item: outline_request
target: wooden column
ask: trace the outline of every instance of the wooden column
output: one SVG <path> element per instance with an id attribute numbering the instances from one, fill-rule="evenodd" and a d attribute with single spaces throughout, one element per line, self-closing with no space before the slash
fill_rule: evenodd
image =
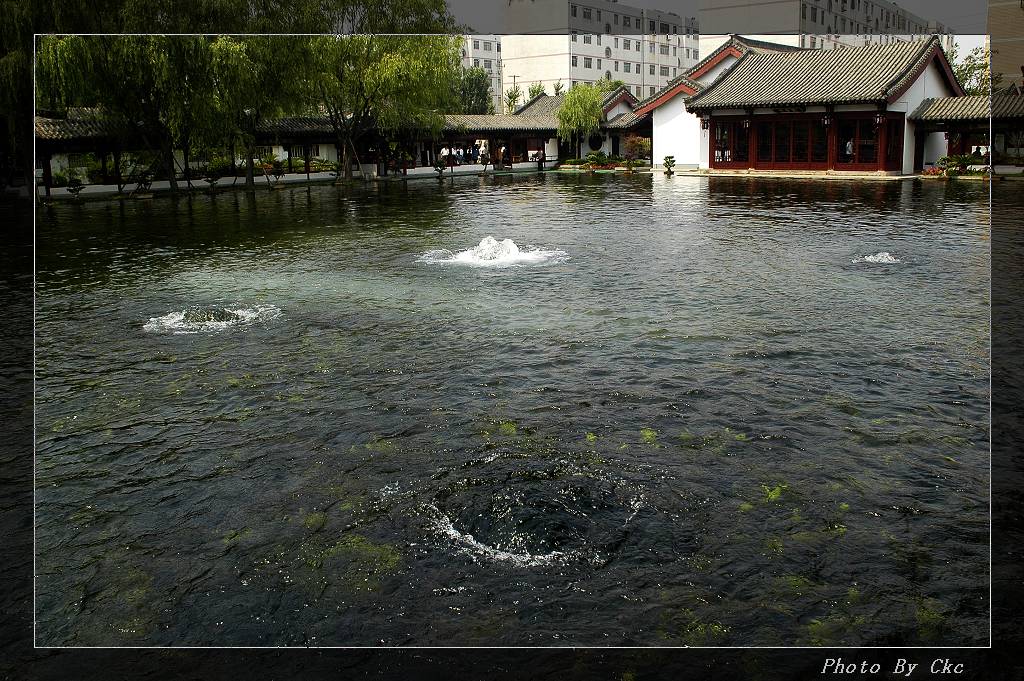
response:
<path id="1" fill-rule="evenodd" d="M 883 117 L 882 124 L 878 127 L 878 131 L 876 136 L 877 146 L 876 154 L 877 168 L 880 172 L 887 168 L 887 139 L 888 119 Z"/>
<path id="2" fill-rule="evenodd" d="M 292 157 L 291 144 L 287 144 L 287 169 L 289 173 L 293 172 Z"/>
<path id="3" fill-rule="evenodd" d="M 309 144 L 304 144 L 303 149 L 304 165 L 305 173 L 307 176 L 307 182 L 310 178 L 310 169 L 309 148 Z"/>

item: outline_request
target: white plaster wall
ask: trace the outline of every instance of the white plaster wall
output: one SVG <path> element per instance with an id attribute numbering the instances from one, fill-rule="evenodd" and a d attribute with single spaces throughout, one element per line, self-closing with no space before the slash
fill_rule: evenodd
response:
<path id="1" fill-rule="evenodd" d="M 946 84 L 937 65 L 932 63 L 915 81 L 900 98 L 889 105 L 889 110 L 903 112 L 908 115 L 914 111 L 924 99 L 929 98 L 951 96 L 953 93 Z M 902 173 L 911 175 L 914 171 L 915 127 L 913 121 L 906 120 L 904 130 L 904 152 Z M 925 139 L 924 166 L 932 164 L 941 156 L 946 155 L 947 143 L 942 133 L 932 134 Z"/>
<path id="2" fill-rule="evenodd" d="M 545 158 L 550 161 L 557 160 L 559 151 L 558 137 L 546 139 L 544 148 L 545 154 Z"/>
<path id="3" fill-rule="evenodd" d="M 652 111 L 653 120 L 652 163 L 661 166 L 665 156 L 674 155 L 677 168 L 693 168 L 706 166 L 706 153 L 701 155 L 700 136 L 700 120 L 696 115 L 686 111 L 683 96 L 677 96 Z"/>
<path id="4" fill-rule="evenodd" d="M 632 111 L 632 108 L 625 100 L 615 105 L 606 115 L 607 120 L 611 120 L 620 114 Z"/>
<path id="5" fill-rule="evenodd" d="M 695 80 L 705 85 L 712 83 L 730 69 L 738 60 L 735 56 L 729 55 L 700 77 Z"/>
<path id="6" fill-rule="evenodd" d="M 520 87 L 525 96 L 519 103 L 526 103 L 525 95 L 532 83 L 543 83 L 549 95 L 554 93 L 554 84 L 560 80 L 566 90 L 571 86 L 570 57 L 568 45 L 569 39 L 564 33 L 559 35 L 506 35 L 502 37 L 502 93 L 513 87 L 513 82 Z"/>

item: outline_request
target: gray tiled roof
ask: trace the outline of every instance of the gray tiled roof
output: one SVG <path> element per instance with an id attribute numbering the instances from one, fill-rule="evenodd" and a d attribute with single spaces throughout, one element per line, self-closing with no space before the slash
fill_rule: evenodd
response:
<path id="1" fill-rule="evenodd" d="M 913 120 L 932 121 L 957 121 L 999 119 L 1024 118 L 1024 96 L 1016 95 L 994 95 L 990 98 L 986 95 L 975 96 L 932 98 L 925 100 L 907 117 Z"/>
<path id="2" fill-rule="evenodd" d="M 564 94 L 552 95 L 541 94 L 530 100 L 520 108 L 516 110 L 515 115 L 519 116 L 523 115 L 536 116 L 556 115 L 558 110 L 561 106 L 565 96 Z"/>
<path id="3" fill-rule="evenodd" d="M 705 87 L 698 81 L 693 79 L 690 74 L 695 73 L 730 47 L 735 48 L 743 55 L 753 51 L 791 52 L 800 51 L 805 48 L 751 39 L 733 34 L 729 39 L 699 62 L 668 82 L 666 86 L 638 103 L 635 108 L 639 109 L 651 102 L 659 98 L 678 84 L 683 83 L 698 93 Z"/>
<path id="4" fill-rule="evenodd" d="M 781 106 L 820 103 L 862 103 L 883 101 L 899 90 L 916 71 L 941 48 L 935 37 L 922 41 L 915 41 L 828 50 L 805 50 L 793 52 L 750 51 L 727 74 L 691 99 L 688 108 L 695 109 Z"/>
<path id="5" fill-rule="evenodd" d="M 648 118 L 650 114 L 646 113 L 639 116 L 632 111 L 622 113 L 606 123 L 604 127 L 611 130 L 616 130 L 630 128 Z"/>
<path id="6" fill-rule="evenodd" d="M 263 133 L 294 134 L 319 134 L 334 135 L 334 130 L 329 119 L 321 116 L 295 116 L 261 120 L 257 125 L 257 131 Z"/>
<path id="7" fill-rule="evenodd" d="M 93 109 L 70 109 L 65 117 L 55 118 L 36 116 L 34 125 L 36 138 L 43 140 L 61 140 L 94 139 L 108 138 L 117 135 L 116 127 L 97 110 Z"/>
<path id="8" fill-rule="evenodd" d="M 535 115 L 528 113 L 519 115 L 461 114 L 451 114 L 445 115 L 445 121 L 444 130 L 449 132 L 464 129 L 471 131 L 489 132 L 508 131 L 553 131 L 558 129 L 557 119 L 553 114 L 547 115 Z"/>

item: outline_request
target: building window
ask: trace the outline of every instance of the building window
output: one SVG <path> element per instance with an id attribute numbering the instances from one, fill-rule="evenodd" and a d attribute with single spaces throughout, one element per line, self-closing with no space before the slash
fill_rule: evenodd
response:
<path id="1" fill-rule="evenodd" d="M 651 34 L 655 34 L 655 21 L 651 20 L 649 20 L 649 33 Z"/>
<path id="2" fill-rule="evenodd" d="M 577 17 L 577 6 L 575 5 L 571 5 L 571 16 L 573 17 Z"/>
<path id="3" fill-rule="evenodd" d="M 492 60 L 488 59 L 485 59 L 483 63 L 484 63 L 484 69 L 488 71 L 491 71 L 492 67 Z"/>
<path id="4" fill-rule="evenodd" d="M 635 66 L 635 71 L 637 74 L 641 73 L 641 65 L 638 63 L 636 63 Z"/>
<path id="5" fill-rule="evenodd" d="M 615 61 L 614 64 L 614 69 L 617 73 L 620 70 L 618 61 Z"/>
<path id="6" fill-rule="evenodd" d="M 606 48 L 605 52 L 606 58 L 610 58 L 612 55 L 611 48 Z"/>
<path id="7" fill-rule="evenodd" d="M 480 60 L 478 59 L 474 59 L 473 62 L 473 66 L 477 68 L 481 67 L 480 66 Z"/>
<path id="8" fill-rule="evenodd" d="M 619 45 L 619 40 L 616 36 L 613 40 L 613 44 L 616 49 L 618 49 Z"/>
<path id="9" fill-rule="evenodd" d="M 577 42 L 577 34 L 574 30 L 571 34 L 571 38 L 572 42 Z"/>
<path id="10" fill-rule="evenodd" d="M 587 7 L 583 8 L 583 18 L 587 20 L 592 20 L 592 12 L 591 8 L 585 8 Z"/>
<path id="11" fill-rule="evenodd" d="M 811 21 L 813 22 L 817 21 L 817 7 L 812 6 L 811 9 Z"/>
<path id="12" fill-rule="evenodd" d="M 691 52 L 690 48 L 686 48 L 685 51 L 686 60 L 691 58 Z"/>
<path id="13" fill-rule="evenodd" d="M 661 55 L 666 55 L 666 57 L 669 53 L 669 46 L 666 44 L 661 44 L 659 47 L 659 51 Z"/>
<path id="14" fill-rule="evenodd" d="M 698 51 L 699 50 L 695 49 L 693 51 L 693 57 L 694 59 L 698 59 Z"/>
<path id="15" fill-rule="evenodd" d="M 663 22 L 661 23 L 660 24 L 660 33 L 668 35 L 669 31 L 669 24 Z"/>
<path id="16" fill-rule="evenodd" d="M 571 58 L 571 63 L 574 68 L 578 66 L 578 58 L 575 54 Z"/>
<path id="17" fill-rule="evenodd" d="M 677 76 L 677 68 L 673 67 L 672 70 L 672 75 L 673 77 Z"/>
<path id="18" fill-rule="evenodd" d="M 588 69 L 592 68 L 593 61 L 592 58 L 588 57 L 584 57 L 584 68 Z"/>
<path id="19" fill-rule="evenodd" d="M 624 72 L 626 73 L 630 73 L 631 71 L 631 63 L 625 61 L 624 66 Z"/>
<path id="20" fill-rule="evenodd" d="M 618 14 L 614 14 L 614 24 L 617 25 L 619 24 L 619 16 Z"/>
<path id="21" fill-rule="evenodd" d="M 602 17 L 601 10 L 596 10 L 596 17 L 597 21 L 600 21 Z"/>
<path id="22" fill-rule="evenodd" d="M 475 50 L 479 50 L 480 48 L 480 41 L 478 40 L 473 40 L 473 49 Z"/>
<path id="23" fill-rule="evenodd" d="M 653 96 L 655 93 L 655 87 L 651 86 L 649 88 L 649 96 Z"/>
<path id="24" fill-rule="evenodd" d="M 660 75 L 663 76 L 668 76 L 669 74 L 669 67 L 665 66 L 661 66 L 663 67 L 660 67 Z"/>
<path id="25" fill-rule="evenodd" d="M 601 45 L 602 43 L 602 37 L 599 33 L 596 37 L 596 41 L 597 45 Z"/>
<path id="26" fill-rule="evenodd" d="M 641 51 L 641 44 L 639 40 L 636 40 L 634 43 L 635 50 L 638 52 Z"/>
<path id="27" fill-rule="evenodd" d="M 584 34 L 583 41 L 586 44 L 591 44 L 592 42 L 592 35 L 588 34 Z"/>
<path id="28" fill-rule="evenodd" d="M 803 20 L 807 20 L 807 5 L 802 3 L 801 8 L 801 15 Z"/>
<path id="29" fill-rule="evenodd" d="M 810 38 L 810 48 L 814 49 L 815 47 L 816 49 L 816 39 L 813 35 Z"/>
<path id="30" fill-rule="evenodd" d="M 649 42 L 648 45 L 650 54 L 654 54 L 655 49 L 655 45 L 653 42 Z"/>
<path id="31" fill-rule="evenodd" d="M 495 46 L 497 52 L 501 52 L 501 45 L 499 41 Z"/>
<path id="32" fill-rule="evenodd" d="M 602 61 L 599 57 L 597 60 L 596 58 L 596 69 L 600 70 L 602 67 Z"/>
<path id="33" fill-rule="evenodd" d="M 677 25 L 673 25 L 672 27 L 672 31 L 674 35 L 678 35 L 678 27 Z"/>
<path id="34" fill-rule="evenodd" d="M 484 51 L 492 51 L 492 43 L 488 41 L 483 42 L 483 47 Z"/>
<path id="35" fill-rule="evenodd" d="M 623 39 L 623 49 L 627 50 L 631 49 L 631 43 L 629 39 Z"/>
<path id="36" fill-rule="evenodd" d="M 653 76 L 654 74 L 655 76 L 655 65 L 650 63 L 649 68 L 649 74 Z"/>
<path id="37" fill-rule="evenodd" d="M 630 27 L 631 25 L 631 17 L 627 16 L 623 16 L 623 26 L 626 27 Z"/>
<path id="38" fill-rule="evenodd" d="M 673 47 L 672 50 L 672 54 L 673 56 L 677 56 L 677 47 Z"/>

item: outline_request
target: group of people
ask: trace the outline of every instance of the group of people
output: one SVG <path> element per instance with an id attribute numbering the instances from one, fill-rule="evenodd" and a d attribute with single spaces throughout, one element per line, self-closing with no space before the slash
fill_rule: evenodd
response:
<path id="1" fill-rule="evenodd" d="M 449 165 L 454 164 L 454 165 L 473 164 L 478 163 L 482 155 L 480 144 L 474 144 L 471 146 L 454 146 L 450 148 L 446 145 L 440 150 L 439 157 L 442 162 Z"/>

